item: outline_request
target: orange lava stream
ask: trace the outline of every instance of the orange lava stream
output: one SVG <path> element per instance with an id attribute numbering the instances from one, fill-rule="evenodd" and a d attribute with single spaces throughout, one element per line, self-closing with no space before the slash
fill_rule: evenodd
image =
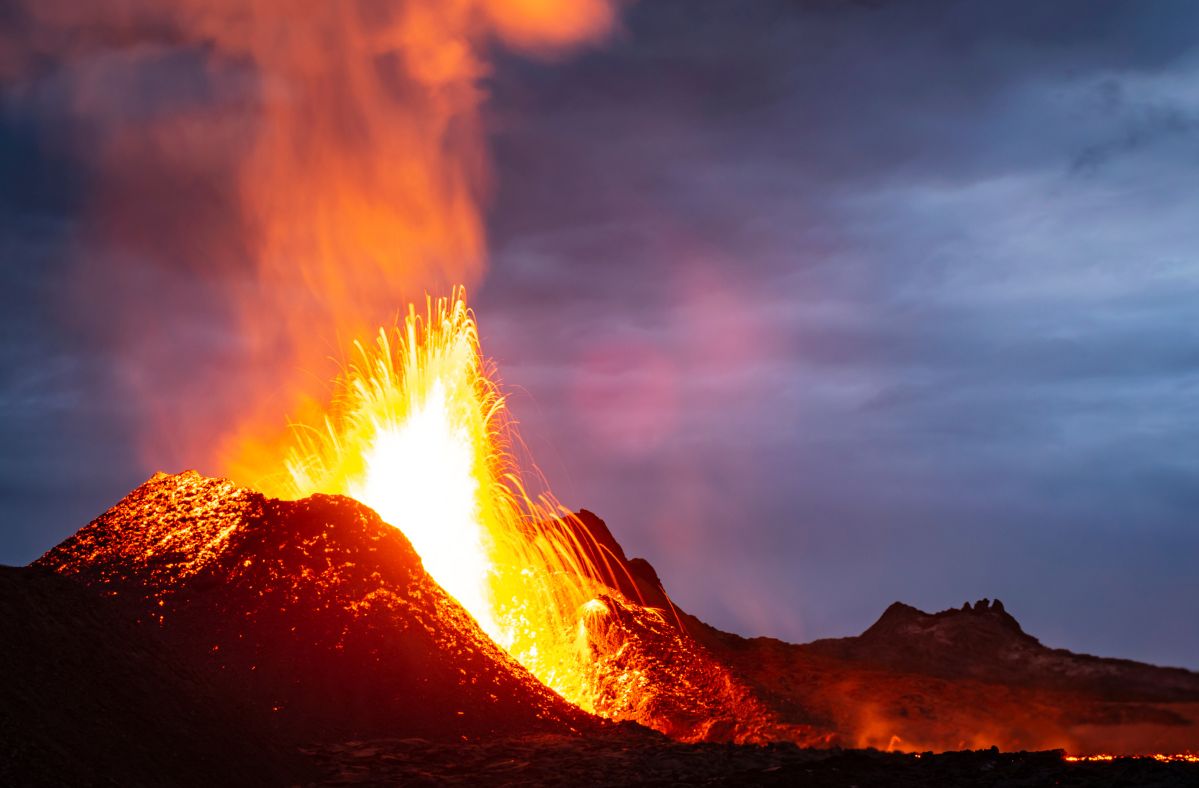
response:
<path id="1" fill-rule="evenodd" d="M 423 314 L 411 305 L 402 325 L 380 330 L 373 345 L 354 343 L 355 357 L 335 383 L 335 393 L 322 424 L 294 425 L 295 442 L 285 463 L 290 476 L 283 494 L 296 498 L 319 492 L 348 495 L 368 505 L 409 538 L 431 576 L 472 614 L 484 631 L 547 685 L 578 706 L 593 710 L 592 695 L 576 644 L 580 608 L 595 597 L 598 586 L 612 576 L 604 551 L 549 494 L 530 496 L 511 451 L 516 435 L 489 363 L 481 356 L 476 322 L 460 287 L 450 298 L 428 299 Z"/>
<path id="2" fill-rule="evenodd" d="M 1162 762 L 1176 762 L 1199 763 L 1199 754 L 1191 753 L 1154 753 L 1152 754 L 1126 755 L 1100 754 L 1081 756 L 1066 755 L 1063 759 L 1069 762 L 1109 762 L 1124 758 L 1150 758 Z"/>

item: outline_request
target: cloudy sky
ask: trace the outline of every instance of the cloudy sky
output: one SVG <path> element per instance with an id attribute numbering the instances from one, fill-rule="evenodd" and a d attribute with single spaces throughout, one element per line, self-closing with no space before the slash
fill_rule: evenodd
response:
<path id="1" fill-rule="evenodd" d="M 723 629 L 800 640 L 859 633 L 894 599 L 933 610 L 998 596 L 1032 634 L 1057 647 L 1199 668 L 1199 4 L 1187 0 L 1108 2 L 728 2 L 653 0 L 624 8 L 619 27 L 604 43 L 555 59 L 497 52 L 483 116 L 495 169 L 487 219 L 490 271 L 473 294 L 486 352 L 496 360 L 529 449 L 563 503 L 600 513 L 630 553 L 649 558 L 680 605 Z M 89 520 L 157 468 L 136 435 L 144 415 L 105 331 L 135 301 L 173 303 L 145 332 L 169 338 L 179 368 L 207 371 L 193 386 L 210 386 L 222 363 L 222 334 L 210 303 L 183 315 L 166 293 L 203 291 L 192 267 L 171 262 L 194 254 L 188 231 L 230 224 L 221 192 L 198 182 L 156 184 L 146 226 L 136 227 L 139 279 L 115 273 L 113 236 L 82 232 L 80 217 L 99 176 L 77 119 L 52 56 L 33 69 L 4 66 L 0 129 L 0 563 L 26 563 Z M 127 115 L 183 101 L 236 103 L 242 73 L 209 68 L 194 46 L 171 54 L 127 86 Z M 29 24 L 19 11 L 0 12 L 8 42 Z M 81 248 L 88 279 L 108 284 L 79 294 Z"/>

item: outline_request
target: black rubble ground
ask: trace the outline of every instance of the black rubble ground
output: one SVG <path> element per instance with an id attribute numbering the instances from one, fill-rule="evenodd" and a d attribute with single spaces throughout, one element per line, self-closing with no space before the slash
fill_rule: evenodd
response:
<path id="1" fill-rule="evenodd" d="M 1151 759 L 1121 759 L 1110 762 L 1066 762 L 1060 752 L 1006 753 L 988 750 L 916 755 L 865 750 L 806 750 L 787 743 L 773 745 L 681 744 L 655 734 L 639 735 L 623 734 L 583 737 L 540 735 L 521 738 L 439 743 L 418 739 L 392 739 L 346 742 L 308 750 L 319 771 L 319 785 L 650 786 L 807 786 L 820 787 L 989 786 L 1151 786 L 1189 788 L 1199 785 L 1199 763 L 1162 763 Z"/>

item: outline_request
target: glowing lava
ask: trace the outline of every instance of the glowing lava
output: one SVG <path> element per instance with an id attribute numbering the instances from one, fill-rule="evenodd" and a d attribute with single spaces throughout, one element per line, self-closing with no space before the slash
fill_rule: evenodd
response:
<path id="1" fill-rule="evenodd" d="M 1124 755 L 1102 754 L 1079 756 L 1065 755 L 1064 760 L 1068 762 L 1110 762 L 1127 758 L 1150 758 L 1159 762 L 1174 763 L 1199 763 L 1199 754 L 1193 753 L 1154 753 L 1142 755 Z"/>
<path id="2" fill-rule="evenodd" d="M 478 483 L 473 474 L 474 453 L 468 432 L 455 422 L 449 408 L 446 386 L 439 379 L 432 384 L 425 400 L 402 424 L 378 434 L 365 456 L 366 474 L 361 483 L 350 485 L 350 497 L 369 503 L 387 522 L 404 524 L 408 535 L 427 569 L 445 589 L 471 611 L 487 632 L 496 633 L 496 624 L 490 617 L 487 583 L 489 564 L 483 542 L 477 503 Z"/>
<path id="3" fill-rule="evenodd" d="M 593 709 L 591 691 L 577 651 L 575 630 L 579 609 L 596 595 L 598 584 L 609 578 L 603 549 L 549 496 L 530 497 L 509 449 L 516 437 L 506 416 L 505 403 L 480 352 L 476 324 L 460 289 L 450 299 L 428 300 L 424 315 L 411 306 L 402 325 L 380 332 L 374 346 L 355 345 L 357 358 L 344 370 L 322 427 L 296 426 L 297 441 L 286 462 L 293 496 L 302 497 L 316 492 L 345 494 L 368 505 L 409 538 L 431 576 L 472 614 L 486 632 L 545 683 L 582 708 Z"/>

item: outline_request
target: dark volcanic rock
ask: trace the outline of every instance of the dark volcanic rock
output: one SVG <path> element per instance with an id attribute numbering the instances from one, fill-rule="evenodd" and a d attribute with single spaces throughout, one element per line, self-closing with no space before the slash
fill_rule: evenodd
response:
<path id="1" fill-rule="evenodd" d="M 566 526 L 580 531 L 578 542 L 588 554 L 588 558 L 597 566 L 606 568 L 608 576 L 607 582 L 628 599 L 643 606 L 669 611 L 671 618 L 675 618 L 673 605 L 668 597 L 656 572 L 650 563 L 642 558 L 629 559 L 605 522 L 589 510 L 582 509 L 572 518 L 567 518 L 562 522 Z"/>
<path id="2" fill-rule="evenodd" d="M 639 559 L 627 559 L 604 523 L 588 511 L 578 518 L 600 542 L 617 544 L 610 552 L 623 562 L 615 574 L 622 592 L 670 613 L 664 619 L 704 647 L 702 652 L 729 672 L 734 686 L 748 690 L 749 702 L 739 701 L 740 708 L 763 708 L 771 725 L 789 726 L 807 736 L 819 730 L 834 734 L 833 741 L 847 746 L 942 750 L 997 745 L 1005 749 L 1065 749 L 1077 753 L 1114 752 L 1171 752 L 1199 750 L 1199 673 L 1121 660 L 1100 658 L 1047 647 L 1026 633 L 998 599 L 966 603 L 961 609 L 929 614 L 897 601 L 863 635 L 798 645 L 767 638 L 745 638 L 717 630 L 672 605 L 653 568 Z"/>
<path id="3" fill-rule="evenodd" d="M 687 616 L 693 631 L 784 720 L 825 726 L 840 733 L 843 744 L 909 750 L 948 750 L 996 745 L 1006 750 L 1062 748 L 1076 754 L 1178 752 L 1199 750 L 1199 673 L 1120 660 L 1104 659 L 1045 647 L 1026 633 L 1001 605 L 978 604 L 932 615 L 896 602 L 861 636 L 795 645 L 768 638 L 746 639 L 716 631 Z"/>
<path id="4" fill-rule="evenodd" d="M 299 755 L 268 738 L 265 725 L 243 704 L 222 700 L 209 678 L 180 666 L 181 660 L 151 631 L 132 623 L 133 615 L 116 600 L 101 599 L 70 580 L 35 567 L 0 567 L 0 751 L 0 785 L 202 785 L 275 784 L 309 778 L 309 768 Z"/>
<path id="5" fill-rule="evenodd" d="M 877 622 L 858 637 L 815 641 L 805 647 L 812 652 L 887 669 L 952 679 L 970 678 L 1018 687 L 1032 687 L 1085 694 L 1108 701 L 1161 702 L 1199 701 L 1199 674 L 1184 669 L 1159 667 L 1127 660 L 1100 658 L 1047 647 L 1023 631 L 1016 619 L 1006 612 L 1001 602 L 983 599 L 972 606 L 930 614 L 898 602 L 891 605 Z"/>
<path id="6" fill-rule="evenodd" d="M 583 662 L 597 691 L 596 712 L 613 719 L 635 721 L 682 741 L 761 743 L 785 740 L 815 747 L 832 743 L 830 732 L 783 721 L 705 647 L 679 630 L 667 611 L 643 607 L 616 595 L 604 595 L 585 604 L 579 627 L 580 644 L 584 646 Z"/>
<path id="7" fill-rule="evenodd" d="M 600 723 L 556 696 L 485 636 L 473 619 L 428 576 L 406 537 L 367 508 L 347 498 L 317 495 L 294 503 L 274 499 L 190 472 L 172 476 L 159 474 L 36 563 L 135 607 L 142 625 L 153 629 L 189 659 L 189 667 L 213 679 L 225 696 L 240 699 L 271 720 L 272 729 L 292 741 L 309 741 L 359 735 L 419 735 L 423 737 L 581 731 Z"/>
<path id="8" fill-rule="evenodd" d="M 600 593 L 578 610 L 577 641 L 581 666 L 593 690 L 594 711 L 610 719 L 637 722 L 682 741 L 761 743 L 786 740 L 809 746 L 827 746 L 836 740 L 831 731 L 782 718 L 755 695 L 750 686 L 700 642 L 691 637 L 651 564 L 643 559 L 629 559 L 602 519 L 585 509 L 562 524 L 578 531 L 577 540 L 595 566 L 606 567 L 611 593 Z"/>
<path id="9" fill-rule="evenodd" d="M 867 750 L 810 750 L 788 745 L 736 746 L 713 744 L 682 744 L 657 737 L 622 734 L 581 737 L 540 736 L 490 739 L 457 744 L 440 744 L 419 739 L 355 741 L 331 744 L 311 750 L 325 783 L 341 785 L 637 786 L 790 786 L 884 788 L 1053 786 L 1193 788 L 1199 778 L 1199 764 L 1136 759 L 1080 763 L 1064 762 L 1060 752 L 1002 753 L 990 750 L 915 755 Z"/>

